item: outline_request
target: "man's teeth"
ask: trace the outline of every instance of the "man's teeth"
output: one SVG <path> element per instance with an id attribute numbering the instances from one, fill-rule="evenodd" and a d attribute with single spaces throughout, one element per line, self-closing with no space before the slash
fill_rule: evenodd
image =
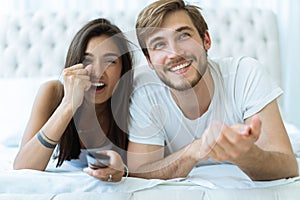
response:
<path id="1" fill-rule="evenodd" d="M 104 83 L 100 82 L 101 83 L 92 83 L 92 86 L 99 87 L 104 86 Z"/>
<path id="2" fill-rule="evenodd" d="M 186 62 L 188 63 L 184 63 L 179 65 L 175 67 L 173 67 L 169 70 L 173 72 L 174 72 L 182 69 L 188 66 L 189 64 L 190 66 L 190 62 Z"/>

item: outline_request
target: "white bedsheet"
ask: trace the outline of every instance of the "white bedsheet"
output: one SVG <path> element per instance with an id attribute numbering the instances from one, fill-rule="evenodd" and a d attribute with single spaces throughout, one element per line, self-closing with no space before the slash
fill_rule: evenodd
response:
<path id="1" fill-rule="evenodd" d="M 17 152 L 17 148 L 12 148 L 0 146 L 0 157 L 1 161 L 0 174 L 0 193 L 27 194 L 50 194 L 91 192 L 102 193 L 132 193 L 145 190 L 152 188 L 159 189 L 170 188 L 179 187 L 191 190 L 198 189 L 202 190 L 221 189 L 244 189 L 263 188 L 279 186 L 297 182 L 300 190 L 300 177 L 298 177 L 273 181 L 257 182 L 252 180 L 236 166 L 228 164 L 205 166 L 199 167 L 194 169 L 187 178 L 183 178 L 168 180 L 169 181 L 153 179 L 149 180 L 137 178 L 125 178 L 119 183 L 109 183 L 100 181 L 92 177 L 81 171 L 76 170 L 66 171 L 67 167 L 60 169 L 56 169 L 52 166 L 49 167 L 47 172 L 43 172 L 34 170 L 12 170 L 12 164 L 14 156 Z M 300 159 L 298 159 L 298 163 L 300 164 Z"/>
<path id="2" fill-rule="evenodd" d="M 136 178 L 124 178 L 120 183 L 109 183 L 101 181 L 89 176 L 84 172 L 64 163 L 64 167 L 60 168 L 55 168 L 55 162 L 51 163 L 47 168 L 47 172 L 42 172 L 34 170 L 13 170 L 12 167 L 13 160 L 18 150 L 17 146 L 5 146 L 0 144 L 0 200 L 40 200 L 52 200 L 67 199 L 78 200 L 83 199 L 87 200 L 92 199 L 144 199 L 153 199 L 157 200 L 162 199 L 227 199 L 264 199 L 292 200 L 297 199 L 300 195 L 300 177 L 270 181 L 265 181 L 257 182 L 252 180 L 236 166 L 227 164 L 220 165 L 204 166 L 193 169 L 189 176 L 185 178 L 180 178 L 166 181 L 154 179 L 149 180 Z M 298 164 L 300 164 L 300 131 L 295 127 L 290 124 L 286 124 L 294 151 L 297 158 Z"/>

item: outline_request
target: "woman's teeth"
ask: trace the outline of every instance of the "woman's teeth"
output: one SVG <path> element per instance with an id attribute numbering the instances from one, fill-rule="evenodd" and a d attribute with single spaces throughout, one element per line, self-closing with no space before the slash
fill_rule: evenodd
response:
<path id="1" fill-rule="evenodd" d="M 101 83 L 92 83 L 92 86 L 99 87 L 104 86 L 104 83 L 100 82 Z"/>

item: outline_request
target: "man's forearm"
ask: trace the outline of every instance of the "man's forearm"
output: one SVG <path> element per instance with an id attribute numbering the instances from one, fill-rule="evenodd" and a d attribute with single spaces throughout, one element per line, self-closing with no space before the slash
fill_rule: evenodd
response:
<path id="1" fill-rule="evenodd" d="M 151 179 L 169 179 L 182 177 L 186 177 L 196 164 L 198 162 L 197 151 L 193 150 L 194 149 L 196 144 L 191 144 L 187 146 L 172 154 L 167 157 L 160 160 L 149 163 L 147 163 L 138 167 L 135 171 L 131 172 L 130 171 L 130 176 L 138 177 L 142 178 Z"/>
<path id="2" fill-rule="evenodd" d="M 244 159 L 240 159 L 233 162 L 237 165 L 253 180 L 259 181 L 268 180 L 272 180 L 291 177 L 298 176 L 298 166 L 296 160 L 294 156 L 279 152 L 265 151 L 262 150 L 258 147 L 255 144 L 252 149 L 252 153 L 245 156 Z"/>

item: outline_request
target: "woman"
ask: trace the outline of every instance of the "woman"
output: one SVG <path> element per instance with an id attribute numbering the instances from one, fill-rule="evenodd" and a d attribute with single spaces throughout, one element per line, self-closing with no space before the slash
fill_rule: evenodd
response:
<path id="1" fill-rule="evenodd" d="M 81 158 L 82 162 L 85 162 L 85 154 L 90 150 L 94 153 L 102 147 L 104 150 L 96 152 L 110 156 L 109 167 L 99 169 L 89 168 L 84 169 L 88 174 L 104 181 L 111 181 L 116 182 L 121 180 L 124 174 L 128 175 L 127 167 L 123 162 L 122 157 L 125 159 L 128 140 L 127 137 L 127 115 L 128 105 L 132 84 L 132 57 L 129 51 L 129 46 L 125 36 L 121 33 L 120 29 L 105 19 L 96 19 L 85 25 L 74 37 L 69 48 L 63 72 L 63 84 L 58 80 L 47 82 L 41 86 L 35 100 L 30 118 L 24 133 L 19 151 L 15 159 L 14 164 L 14 169 L 27 169 L 45 170 L 56 146 L 58 144 L 56 159 L 58 157 L 57 167 L 62 165 L 64 161 Z"/>

